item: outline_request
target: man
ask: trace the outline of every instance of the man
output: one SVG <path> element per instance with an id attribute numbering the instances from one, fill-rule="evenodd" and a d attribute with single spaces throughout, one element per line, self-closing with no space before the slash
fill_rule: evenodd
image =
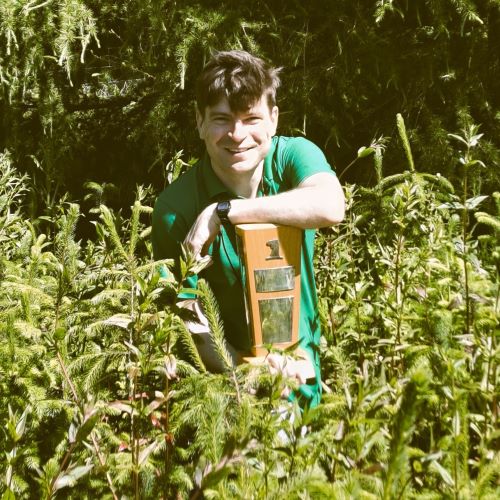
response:
<path id="1" fill-rule="evenodd" d="M 179 257 L 182 243 L 196 256 L 210 255 L 213 263 L 199 274 L 210 284 L 218 301 L 227 339 L 235 354 L 248 352 L 250 344 L 246 319 L 239 259 L 236 250 L 234 225 L 242 223 L 272 223 L 303 228 L 300 319 L 299 334 L 301 347 L 307 354 L 309 367 L 314 367 L 315 377 L 309 377 L 303 363 L 286 360 L 278 355 L 268 357 L 271 367 L 284 369 L 289 376 L 296 377 L 300 384 L 298 395 L 304 404 L 317 405 L 321 392 L 318 349 L 320 330 L 313 270 L 314 229 L 339 223 L 344 217 L 344 196 L 337 178 L 320 150 L 305 138 L 275 137 L 279 112 L 276 103 L 276 92 L 280 83 L 277 70 L 270 67 L 262 60 L 244 51 L 218 52 L 202 71 L 197 83 L 196 121 L 200 137 L 205 143 L 207 156 L 164 190 L 156 202 L 153 217 L 153 246 L 155 259 Z M 200 325 L 191 325 L 194 332 L 204 332 L 203 317 L 196 303 L 191 300 L 190 305 L 200 315 Z M 195 287 L 197 277 L 191 277 L 187 286 Z"/>

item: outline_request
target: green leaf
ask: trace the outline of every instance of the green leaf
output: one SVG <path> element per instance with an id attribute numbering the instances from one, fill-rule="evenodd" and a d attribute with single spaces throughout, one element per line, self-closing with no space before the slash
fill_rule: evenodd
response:
<path id="1" fill-rule="evenodd" d="M 212 471 L 203 478 L 202 483 L 202 488 L 204 489 L 215 486 L 219 483 L 232 472 L 233 468 L 231 466 L 225 465 L 226 466 L 219 467 Z"/>
<path id="2" fill-rule="evenodd" d="M 477 196 L 466 200 L 466 207 L 468 210 L 472 210 L 479 206 L 484 200 L 488 198 L 488 196 L 484 195 L 480 196 Z"/>
<path id="3" fill-rule="evenodd" d="M 97 422 L 99 418 L 99 412 L 95 409 L 94 412 L 87 418 L 83 424 L 78 430 L 76 436 L 76 441 L 79 442 L 83 441 L 90 433 L 93 429 Z"/>
<path id="4" fill-rule="evenodd" d="M 212 264 L 212 258 L 209 254 L 197 260 L 190 266 L 189 271 L 192 274 L 197 274 L 201 272 L 201 271 Z"/>
<path id="5" fill-rule="evenodd" d="M 7 488 L 4 492 L 1 498 L 1 500 L 16 500 L 16 498 L 13 491 L 9 488 Z"/>
<path id="6" fill-rule="evenodd" d="M 96 423 L 99 417 L 99 412 L 96 410 L 92 410 L 89 415 L 86 415 L 83 423 L 79 426 L 72 422 L 69 429 L 68 434 L 68 439 L 70 443 L 80 442 L 84 440 L 92 430 Z"/>
<path id="7" fill-rule="evenodd" d="M 363 146 L 359 148 L 357 152 L 357 157 L 358 159 L 370 156 L 372 154 L 375 152 L 375 149 L 371 147 L 367 147 Z"/>
<path id="8" fill-rule="evenodd" d="M 439 473 L 444 482 L 450 486 L 453 486 L 454 484 L 453 480 L 450 474 L 440 463 L 436 461 L 432 461 L 430 467 Z"/>
<path id="9" fill-rule="evenodd" d="M 54 484 L 54 489 L 58 490 L 68 486 L 75 486 L 76 481 L 88 473 L 94 466 L 92 465 L 80 466 L 74 468 L 68 473 L 64 475 L 59 477 Z"/>
<path id="10" fill-rule="evenodd" d="M 77 429 L 76 425 L 72 422 L 70 425 L 68 432 L 68 440 L 70 444 L 75 443 L 76 439 Z"/>
<path id="11" fill-rule="evenodd" d="M 450 202 L 448 203 L 444 203 L 438 206 L 437 208 L 440 209 L 451 209 L 458 210 L 463 209 L 465 208 L 463 204 L 458 202 Z"/>
<path id="12" fill-rule="evenodd" d="M 19 440 L 23 435 L 25 430 L 27 416 L 31 409 L 28 405 L 24 411 L 16 425 L 16 433 Z"/>
<path id="13" fill-rule="evenodd" d="M 124 314 L 115 314 L 102 322 L 103 324 L 116 326 L 124 329 L 127 330 L 132 322 L 132 318 L 128 315 Z"/>
<path id="14" fill-rule="evenodd" d="M 138 465 L 142 465 L 152 452 L 154 452 L 159 446 L 161 444 L 156 441 L 154 441 L 151 443 L 145 448 L 140 452 L 138 459 Z"/>
<path id="15" fill-rule="evenodd" d="M 486 168 L 486 165 L 481 160 L 475 159 L 476 160 L 469 161 L 466 166 L 469 167 L 476 165 L 478 165 L 484 168 Z"/>
<path id="16" fill-rule="evenodd" d="M 449 133 L 448 136 L 455 139 L 456 140 L 461 142 L 466 146 L 468 147 L 469 145 L 467 141 L 462 137 L 458 135 Z"/>
<path id="17" fill-rule="evenodd" d="M 54 338 L 59 341 L 63 340 L 65 338 L 67 330 L 65 329 L 67 328 L 60 326 L 62 327 L 57 327 L 54 332 Z"/>
<path id="18" fill-rule="evenodd" d="M 129 413 L 127 414 L 132 414 L 133 410 L 132 406 L 121 401 L 115 401 L 107 404 L 108 407 L 119 410 L 119 411 Z"/>
<path id="19" fill-rule="evenodd" d="M 470 142 L 470 147 L 475 147 L 479 142 L 479 141 L 484 134 L 482 133 L 474 135 L 470 138 L 469 144 Z"/>
<path id="20" fill-rule="evenodd" d="M 293 455 L 293 450 L 285 447 L 275 447 L 274 450 L 279 452 L 291 458 Z"/>
<path id="21" fill-rule="evenodd" d="M 398 130 L 403 146 L 408 162 L 409 170 L 413 173 L 415 170 L 414 162 L 408 137 L 407 134 L 404 120 L 401 114 L 397 113 L 397 126 Z"/>

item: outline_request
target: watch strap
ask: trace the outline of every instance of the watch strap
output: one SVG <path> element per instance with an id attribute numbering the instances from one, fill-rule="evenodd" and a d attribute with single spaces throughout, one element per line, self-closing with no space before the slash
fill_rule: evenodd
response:
<path id="1" fill-rule="evenodd" d="M 231 203 L 228 199 L 224 201 L 218 202 L 216 208 L 216 212 L 219 218 L 223 224 L 230 224 L 229 215 L 229 213 L 231 209 Z"/>

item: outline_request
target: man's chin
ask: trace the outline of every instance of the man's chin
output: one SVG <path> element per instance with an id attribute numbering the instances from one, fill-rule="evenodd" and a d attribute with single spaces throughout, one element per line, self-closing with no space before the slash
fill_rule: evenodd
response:
<path id="1" fill-rule="evenodd" d="M 233 175 L 253 173 L 259 166 L 263 160 L 259 155 L 252 155 L 247 158 L 242 159 L 225 157 L 224 160 L 217 164 L 220 166 L 213 169 L 221 175 Z"/>
<path id="2" fill-rule="evenodd" d="M 236 172 L 247 172 L 254 171 L 259 165 L 260 161 L 256 160 L 244 160 L 246 161 L 241 161 L 232 163 L 229 168 L 233 171 Z"/>

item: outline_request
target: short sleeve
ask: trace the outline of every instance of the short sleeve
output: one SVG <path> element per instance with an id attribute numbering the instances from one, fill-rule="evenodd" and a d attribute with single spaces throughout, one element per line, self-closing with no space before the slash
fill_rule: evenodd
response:
<path id="1" fill-rule="evenodd" d="M 281 157 L 279 162 L 283 168 L 282 175 L 285 182 L 290 188 L 298 186 L 302 182 L 309 177 L 318 173 L 328 173 L 336 175 L 320 148 L 310 141 L 302 137 L 288 138 L 283 148 L 278 148 L 278 153 Z"/>
<path id="2" fill-rule="evenodd" d="M 181 244 L 188 230 L 187 225 L 181 216 L 171 209 L 160 197 L 157 202 L 153 211 L 152 236 L 153 253 L 155 260 L 168 259 L 174 259 L 174 273 L 176 279 L 180 279 L 180 274 L 179 259 L 181 255 Z M 182 285 L 186 288 L 197 288 L 197 276 L 189 276 Z M 193 294 L 180 294 L 178 298 L 193 298 Z M 169 271 L 162 270 L 164 273 Z"/>
<path id="3" fill-rule="evenodd" d="M 153 214 L 152 231 L 152 235 L 153 255 L 156 260 L 171 258 L 177 259 L 180 254 L 180 244 L 184 238 L 183 234 L 185 225 L 180 216 L 170 209 L 168 205 L 162 202 L 161 198 L 159 198 L 154 208 Z"/>

